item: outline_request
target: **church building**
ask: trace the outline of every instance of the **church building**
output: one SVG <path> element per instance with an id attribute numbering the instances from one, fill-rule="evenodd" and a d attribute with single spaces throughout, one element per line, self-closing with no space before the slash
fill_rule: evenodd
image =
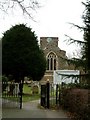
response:
<path id="1" fill-rule="evenodd" d="M 59 39 L 58 37 L 40 37 L 40 46 L 44 53 L 46 58 L 47 64 L 47 66 L 45 74 L 41 81 L 42 82 L 44 83 L 45 82 L 48 80 L 51 82 L 53 82 L 53 74 L 54 70 L 63 70 L 68 68 L 68 65 L 66 61 L 64 60 L 67 59 L 66 52 L 67 51 L 62 50 L 58 47 L 58 43 Z"/>

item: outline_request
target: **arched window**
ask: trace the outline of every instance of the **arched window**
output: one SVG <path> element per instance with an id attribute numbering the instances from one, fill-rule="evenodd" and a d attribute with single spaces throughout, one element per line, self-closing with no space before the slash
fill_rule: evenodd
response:
<path id="1" fill-rule="evenodd" d="M 56 70 L 56 55 L 52 52 L 50 52 L 47 57 L 47 70 Z"/>

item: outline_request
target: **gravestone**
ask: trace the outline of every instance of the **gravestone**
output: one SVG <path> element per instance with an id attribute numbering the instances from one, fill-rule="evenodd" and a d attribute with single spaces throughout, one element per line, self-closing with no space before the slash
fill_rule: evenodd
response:
<path id="1" fill-rule="evenodd" d="M 18 95 L 19 91 L 19 84 L 17 83 L 15 83 L 15 86 L 13 92 L 14 95 Z"/>
<path id="2" fill-rule="evenodd" d="M 37 85 L 34 85 L 32 89 L 32 93 L 34 94 L 38 94 L 39 93 L 39 89 Z"/>

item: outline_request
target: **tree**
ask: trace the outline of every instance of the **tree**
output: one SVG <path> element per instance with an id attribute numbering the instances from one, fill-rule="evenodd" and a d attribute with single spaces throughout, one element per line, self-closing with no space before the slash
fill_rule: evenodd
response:
<path id="1" fill-rule="evenodd" d="M 85 73 L 79 76 L 84 76 L 88 83 L 89 83 L 90 79 L 89 81 L 90 75 L 90 66 L 89 68 L 90 64 L 90 57 L 89 56 L 90 52 L 89 54 L 90 42 L 90 0 L 86 0 L 86 3 L 82 3 L 85 5 L 85 10 L 82 16 L 83 22 L 84 22 L 84 26 L 74 25 L 76 24 L 70 23 L 73 25 L 78 28 L 84 32 L 83 37 L 83 41 L 77 40 L 74 39 L 66 35 L 68 39 L 69 44 L 70 43 L 74 43 L 75 44 L 76 43 L 80 45 L 81 49 L 81 53 L 82 57 L 80 58 L 76 58 L 68 59 L 67 61 L 72 64 L 76 66 L 76 68 L 79 67 L 81 67 Z"/>
<path id="2" fill-rule="evenodd" d="M 6 76 L 2 76 L 2 84 L 3 82 L 2 87 L 2 92 L 5 90 L 8 85 L 8 78 Z"/>
<path id="3" fill-rule="evenodd" d="M 32 11 L 36 11 L 36 9 L 40 7 L 39 2 L 36 0 L 0 0 L 0 10 L 4 12 L 4 13 L 8 13 L 8 10 L 15 8 L 17 8 L 19 6 L 21 10 L 22 8 L 23 14 L 24 14 L 28 15 L 30 19 L 33 19 L 32 12 Z"/>
<path id="4" fill-rule="evenodd" d="M 88 72 L 90 69 L 90 59 L 89 55 L 90 41 L 90 0 L 87 0 L 86 3 L 82 3 L 84 4 L 86 9 L 85 8 L 85 12 L 83 16 L 83 20 L 85 25 L 84 30 L 84 39 L 85 43 L 82 48 L 82 52 L 83 56 L 82 58 L 86 58 L 86 65 L 88 65 L 87 68 Z"/>
<path id="5" fill-rule="evenodd" d="M 13 79 L 18 80 L 22 79 L 26 76 L 30 76 L 33 80 L 40 80 L 43 76 L 46 69 L 46 61 L 44 57 L 44 55 L 42 51 L 39 47 L 38 43 L 37 38 L 34 32 L 32 32 L 31 28 L 26 27 L 26 25 L 22 24 L 18 25 L 16 25 L 12 27 L 4 33 L 4 36 L 2 38 L 2 55 L 3 53 L 2 60 L 2 74 L 5 74 L 6 76 L 13 75 Z"/>
<path id="6" fill-rule="evenodd" d="M 0 77 L 2 74 L 2 42 L 0 38 Z"/>

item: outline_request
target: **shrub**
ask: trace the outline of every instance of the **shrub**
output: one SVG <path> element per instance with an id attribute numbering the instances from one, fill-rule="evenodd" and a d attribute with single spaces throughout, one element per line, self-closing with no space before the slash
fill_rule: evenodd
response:
<path id="1" fill-rule="evenodd" d="M 62 102 L 63 100 L 62 104 L 64 108 L 69 110 L 71 113 L 75 113 L 75 116 L 76 120 L 89 120 L 89 112 L 90 114 L 89 108 L 88 95 L 90 95 L 90 94 L 88 94 L 90 91 L 88 93 L 88 90 L 86 89 L 79 89 L 75 88 L 77 89 L 73 88 L 75 89 L 64 89 L 62 92 Z"/>

